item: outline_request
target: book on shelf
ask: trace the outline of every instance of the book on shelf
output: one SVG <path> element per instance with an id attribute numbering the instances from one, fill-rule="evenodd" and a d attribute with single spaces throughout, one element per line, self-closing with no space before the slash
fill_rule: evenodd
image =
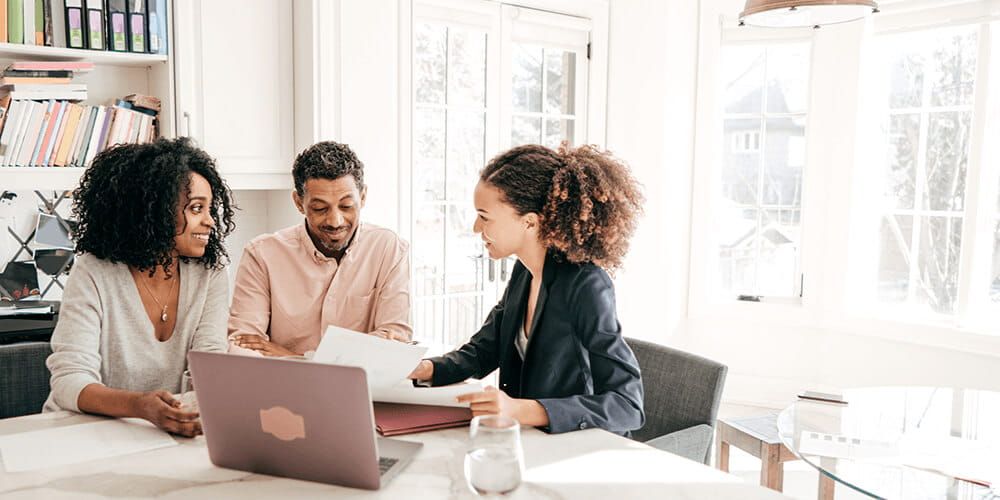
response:
<path id="1" fill-rule="evenodd" d="M 8 65 L 7 69 L 16 71 L 63 72 L 70 72 L 71 74 L 66 76 L 72 76 L 72 73 L 80 73 L 92 71 L 94 68 L 94 63 L 85 61 L 13 61 Z"/>
<path id="2" fill-rule="evenodd" d="M 57 167 L 74 166 L 79 167 L 88 165 L 99 152 L 118 144 L 151 142 L 157 135 L 153 116 L 128 107 L 127 101 L 119 100 L 110 105 L 87 105 L 64 100 L 23 100 L 10 98 L 0 131 L 0 167 Z M 0 106 L 9 97 L 0 98 Z"/>
<path id="3" fill-rule="evenodd" d="M 0 90 L 5 91 L 24 91 L 28 92 L 49 91 L 82 92 L 86 92 L 87 88 L 86 84 L 47 84 L 25 83 L 19 83 L 0 86 Z"/>
<path id="4" fill-rule="evenodd" d="M 88 95 L 86 90 L 80 91 L 52 90 L 44 90 L 44 89 L 28 91 L 29 90 L 7 90 L 5 87 L 0 89 L 0 95 L 9 95 L 12 99 L 27 100 L 47 100 L 51 99 L 58 100 L 79 101 L 86 100 Z"/>
<path id="5" fill-rule="evenodd" d="M 35 12 L 36 4 L 35 0 L 23 0 L 22 9 L 22 31 L 23 39 L 22 43 L 25 45 L 36 45 L 35 41 Z M 15 0 L 8 0 L 8 2 L 13 1 L 17 1 Z"/>
<path id="6" fill-rule="evenodd" d="M 149 49 L 150 53 L 159 54 L 167 54 L 167 49 L 168 35 L 166 23 L 167 19 L 167 0 L 147 0 L 147 16 L 149 39 Z"/>
<path id="7" fill-rule="evenodd" d="M 24 15 L 23 2 L 20 0 L 7 0 L 7 16 L 8 38 L 8 43 L 15 43 L 20 44 L 24 43 Z"/>

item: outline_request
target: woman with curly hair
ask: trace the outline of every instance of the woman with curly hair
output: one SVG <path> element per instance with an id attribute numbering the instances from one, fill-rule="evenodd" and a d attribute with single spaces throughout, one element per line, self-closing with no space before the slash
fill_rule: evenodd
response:
<path id="1" fill-rule="evenodd" d="M 453 352 L 421 362 L 409 377 L 433 385 L 451 384 L 471 377 L 482 378 L 499 367 L 500 387 L 459 397 L 460 402 L 469 402 L 473 415 L 500 414 L 553 433 L 596 427 L 624 435 L 644 425 L 643 390 L 638 363 L 622 336 L 617 318 L 613 285 L 606 271 L 621 266 L 643 199 L 627 167 L 608 153 L 589 147 L 550 149 L 536 144 L 513 148 L 493 159 L 482 172 L 473 197 L 478 216 L 473 230 L 481 235 L 491 259 L 501 259 L 514 255 L 518 259 L 503 297 L 471 340 Z"/>
<path id="2" fill-rule="evenodd" d="M 183 410 L 171 394 L 180 392 L 188 350 L 227 350 L 226 327 L 228 316 L 228 283 L 224 267 L 228 259 L 222 240 L 234 230 L 234 204 L 229 190 L 219 175 L 212 158 L 183 138 L 112 147 L 96 156 L 74 193 L 73 215 L 79 223 L 73 235 L 78 255 L 64 291 L 59 320 L 51 340 L 53 352 L 46 362 L 51 372 L 51 393 L 43 410 L 68 410 L 119 417 L 140 417 L 167 431 L 187 436 L 200 434 L 199 414 Z"/>

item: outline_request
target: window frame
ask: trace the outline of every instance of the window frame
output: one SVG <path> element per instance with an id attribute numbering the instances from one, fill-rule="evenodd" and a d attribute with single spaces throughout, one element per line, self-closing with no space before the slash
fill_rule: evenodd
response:
<path id="1" fill-rule="evenodd" d="M 1000 326 L 987 324 L 987 318 L 996 316 L 997 304 L 989 302 L 989 281 L 1000 165 L 1000 146 L 981 139 L 1000 136 L 1000 55 L 1000 13 L 983 2 L 969 1 L 958 5 L 925 2 L 888 5 L 870 21 L 810 30 L 813 42 L 806 142 L 807 169 L 803 184 L 803 229 L 800 258 L 804 291 L 801 300 L 766 300 L 760 303 L 715 297 L 709 282 L 709 266 L 717 262 L 711 237 L 713 210 L 710 201 L 716 197 L 721 156 L 717 130 L 721 130 L 722 95 L 717 69 L 726 32 L 736 28 L 737 20 L 719 7 L 703 8 L 700 17 L 699 55 L 694 174 L 691 225 L 691 247 L 688 310 L 688 321 L 701 321 L 719 317 L 779 328 L 809 328 L 1000 356 Z M 873 98 L 865 93 L 871 62 L 868 45 L 876 35 L 971 23 L 981 25 L 979 59 L 967 182 L 978 194 L 967 193 L 962 240 L 960 293 L 966 292 L 953 317 L 963 321 L 932 322 L 882 315 L 871 307 L 873 297 L 860 292 L 876 271 L 870 246 L 857 243 L 857 230 L 870 230 L 873 209 L 867 204 L 873 195 L 864 184 L 863 168 L 872 164 L 866 155 L 871 130 L 862 112 Z M 786 40 L 810 34 L 794 30 L 772 30 L 764 36 L 748 31 L 735 33 L 742 40 Z M 980 297 L 967 294 L 979 286 Z M 989 24 L 989 37 L 981 32 Z M 817 101 L 817 95 L 834 102 Z"/>

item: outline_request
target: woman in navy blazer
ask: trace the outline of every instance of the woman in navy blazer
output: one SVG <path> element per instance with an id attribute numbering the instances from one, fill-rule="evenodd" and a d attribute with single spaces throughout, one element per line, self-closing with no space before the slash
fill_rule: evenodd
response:
<path id="1" fill-rule="evenodd" d="M 514 148 L 494 158 L 482 171 L 474 196 L 478 216 L 473 230 L 481 235 L 491 258 L 500 259 L 513 255 L 518 258 L 502 300 L 493 308 L 480 330 L 463 347 L 442 356 L 422 361 L 410 377 L 436 386 L 454 383 L 470 377 L 483 378 L 496 369 L 500 369 L 500 387 L 458 398 L 469 403 L 473 414 L 502 414 L 553 433 L 596 427 L 624 435 L 644 425 L 642 382 L 637 360 L 623 338 L 617 317 L 613 285 L 606 271 L 620 266 L 641 208 L 642 196 L 627 167 L 608 153 L 589 147 L 550 149 L 536 144 Z"/>

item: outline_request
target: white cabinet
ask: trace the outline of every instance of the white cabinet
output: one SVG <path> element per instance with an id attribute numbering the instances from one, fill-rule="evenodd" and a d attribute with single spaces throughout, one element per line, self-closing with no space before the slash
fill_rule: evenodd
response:
<path id="1" fill-rule="evenodd" d="M 191 136 L 214 158 L 231 187 L 238 189 L 291 189 L 290 171 L 293 158 L 293 93 L 292 2 L 285 0 L 184 0 L 174 4 L 174 46 L 177 134 Z"/>

